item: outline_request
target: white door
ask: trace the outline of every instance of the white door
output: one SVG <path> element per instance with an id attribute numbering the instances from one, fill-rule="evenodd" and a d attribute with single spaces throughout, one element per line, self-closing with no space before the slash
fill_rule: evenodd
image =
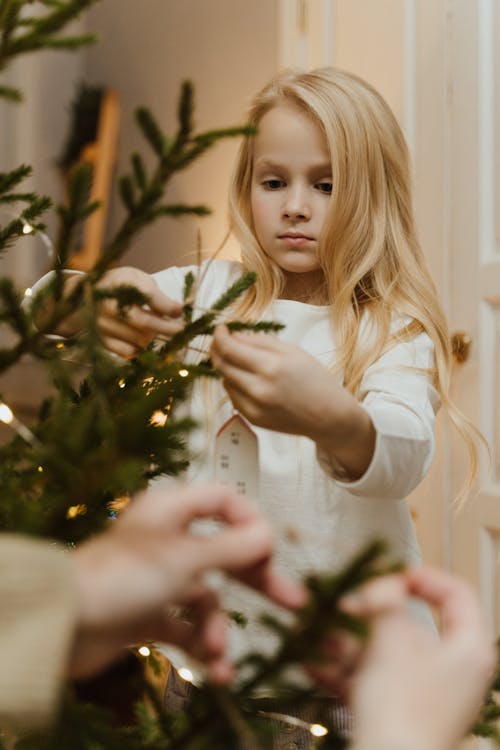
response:
<path id="1" fill-rule="evenodd" d="M 450 216 L 453 233 L 451 287 L 451 311 L 453 326 L 470 332 L 473 342 L 472 358 L 455 374 L 456 397 L 459 404 L 477 419 L 491 446 L 492 458 L 491 473 L 483 472 L 478 493 L 452 519 L 452 567 L 480 589 L 493 634 L 500 634 L 500 300 L 500 3 L 496 0 L 455 0 L 450 6 L 450 77 L 451 193 Z M 459 465 L 461 454 L 456 444 L 452 444 L 450 454 L 452 465 Z M 456 484 L 458 476 L 450 472 Z"/>

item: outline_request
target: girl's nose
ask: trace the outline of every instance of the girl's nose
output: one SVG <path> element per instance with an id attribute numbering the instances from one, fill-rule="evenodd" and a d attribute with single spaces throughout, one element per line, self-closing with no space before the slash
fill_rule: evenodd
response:
<path id="1" fill-rule="evenodd" d="M 291 219 L 310 219 L 311 211 L 305 190 L 301 188 L 296 188 L 298 189 L 290 190 L 286 195 L 283 207 L 283 217 Z"/>

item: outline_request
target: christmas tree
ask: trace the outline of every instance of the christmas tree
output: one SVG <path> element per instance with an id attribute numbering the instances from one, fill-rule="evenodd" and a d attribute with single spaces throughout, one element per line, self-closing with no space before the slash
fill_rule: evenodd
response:
<path id="1" fill-rule="evenodd" d="M 110 266 L 118 261 L 132 239 L 148 224 L 165 216 L 204 215 L 210 210 L 205 205 L 189 206 L 164 202 L 169 180 L 223 138 L 249 134 L 250 128 L 238 127 L 198 133 L 193 130 L 193 87 L 187 82 L 182 85 L 178 110 L 178 129 L 172 137 L 165 135 L 149 110 L 137 109 L 137 123 L 157 163 L 148 173 L 141 154 L 132 154 L 130 172 L 119 179 L 119 191 L 127 216 L 94 265 L 68 296 L 65 292 L 63 271 L 73 251 L 80 224 L 97 208 L 88 201 L 92 172 L 87 165 L 72 172 L 67 202 L 56 207 L 60 221 L 51 279 L 28 305 L 12 280 L 0 278 L 0 317 L 9 342 L 0 349 L 0 373 L 14 367 L 26 356 L 43 363 L 52 384 L 51 395 L 40 406 L 38 419 L 28 426 L 18 420 L 11 407 L 8 393 L 1 394 L 0 419 L 14 428 L 13 438 L 0 448 L 0 528 L 4 531 L 21 532 L 73 545 L 110 523 L 116 513 L 156 476 L 181 474 L 189 460 L 186 439 L 193 422 L 178 415 L 178 406 L 184 402 L 195 379 L 217 377 L 208 358 L 195 365 L 183 362 L 184 350 L 200 335 L 210 335 L 219 319 L 233 329 L 275 330 L 275 323 L 243 323 L 231 319 L 231 305 L 256 279 L 251 273 L 243 276 L 201 315 L 194 315 L 197 281 L 195 274 L 186 274 L 184 293 L 184 330 L 168 341 L 151 347 L 129 362 L 110 358 L 104 349 L 96 322 L 96 308 L 105 298 L 114 298 L 124 316 L 132 305 L 147 304 L 148 299 L 132 286 L 107 289 L 99 283 Z M 89 748 L 213 750 L 232 747 L 243 738 L 249 747 L 270 747 L 269 725 L 261 716 L 255 692 L 263 684 L 274 687 L 276 711 L 292 702 L 311 699 L 315 690 L 296 686 L 286 675 L 289 665 L 321 659 L 320 644 L 325 634 L 338 627 L 365 638 L 365 622 L 345 615 L 338 607 L 339 597 L 361 583 L 394 568 L 380 543 L 374 542 L 336 575 L 309 578 L 310 601 L 289 627 L 269 617 L 265 625 L 279 636 L 279 647 L 270 658 L 254 652 L 238 668 L 242 678 L 231 688 L 204 687 L 196 692 L 185 714 L 169 716 L 144 673 L 144 659 L 131 649 L 128 659 L 90 685 L 68 687 L 57 722 L 50 732 L 17 741 L 18 750 Z M 68 37 L 60 36 L 67 24 L 96 0 L 41 0 L 46 13 L 31 18 L 29 0 L 0 0 L 0 71 L 17 55 L 45 48 L 73 49 L 93 41 L 93 36 Z M 0 229 L 0 251 L 10 248 L 24 233 L 44 230 L 43 215 L 52 205 L 50 198 L 22 190 L 31 168 L 22 166 L 0 176 L 0 203 L 19 208 L 18 215 Z M 86 334 L 63 341 L 48 337 L 58 323 L 78 308 L 86 319 Z M 345 742 L 319 714 L 315 724 L 307 726 L 322 748 L 344 748 Z M 491 697 L 484 709 L 480 732 L 493 736 L 498 707 Z M 123 698 L 131 700 L 125 709 L 98 697 L 110 695 L 117 673 Z M 19 101 L 22 92 L 0 86 L 0 95 Z M 150 666 L 158 664 L 152 654 Z"/>

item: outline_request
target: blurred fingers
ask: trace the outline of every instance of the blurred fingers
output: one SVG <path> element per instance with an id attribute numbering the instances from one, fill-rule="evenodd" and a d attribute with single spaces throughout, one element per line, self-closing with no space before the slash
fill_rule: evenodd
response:
<path id="1" fill-rule="evenodd" d="M 102 340 L 104 346 L 108 351 L 125 359 L 131 359 L 137 356 L 139 350 L 134 345 L 126 343 L 119 339 L 116 339 L 112 337 L 104 336 Z"/>
<path id="2" fill-rule="evenodd" d="M 347 613 L 354 615 L 366 617 L 372 617 L 393 609 L 400 608 L 405 605 L 408 598 L 408 590 L 404 579 L 400 574 L 380 577 L 362 586 L 355 591 L 343 597 L 340 602 L 341 608 Z"/>

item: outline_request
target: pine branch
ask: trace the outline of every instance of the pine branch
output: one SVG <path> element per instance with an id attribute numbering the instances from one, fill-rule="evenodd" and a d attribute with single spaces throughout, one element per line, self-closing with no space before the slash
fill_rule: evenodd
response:
<path id="1" fill-rule="evenodd" d="M 233 332 L 243 331 L 262 332 L 266 333 L 277 332 L 285 328 L 284 324 L 271 321 L 251 321 L 247 322 L 235 321 L 228 321 L 224 323 L 228 329 Z"/>
<path id="2" fill-rule="evenodd" d="M 0 98 L 4 98 L 14 102 L 18 102 L 22 101 L 23 96 L 20 90 L 16 88 L 0 85 Z"/>
<path id="3" fill-rule="evenodd" d="M 15 187 L 32 174 L 32 168 L 27 165 L 22 165 L 7 173 L 0 173 L 0 197 L 12 190 Z"/>
<path id="4" fill-rule="evenodd" d="M 251 285 L 255 283 L 256 276 L 252 271 L 244 274 L 232 284 L 230 288 L 225 292 L 215 301 L 211 307 L 211 312 L 205 313 L 192 322 L 191 317 L 183 330 L 173 336 L 160 350 L 160 354 L 165 357 L 169 357 L 185 348 L 195 337 L 202 335 L 209 335 L 213 333 L 215 322 L 219 313 L 228 307 L 246 291 Z"/>
<path id="5" fill-rule="evenodd" d="M 204 205 L 190 206 L 175 204 L 161 205 L 168 183 L 174 174 L 184 169 L 222 138 L 235 137 L 255 132 L 250 126 L 229 128 L 210 131 L 192 136 L 194 99 L 191 82 L 185 82 L 182 86 L 178 109 L 178 126 L 176 134 L 171 138 L 164 134 L 151 112 L 145 108 L 137 108 L 136 113 L 137 122 L 144 136 L 157 158 L 157 164 L 149 177 L 139 154 L 132 155 L 132 172 L 121 177 L 119 182 L 120 196 L 127 212 L 127 217 L 108 246 L 104 250 L 92 273 L 96 280 L 123 254 L 136 234 L 152 221 L 164 216 L 178 216 L 189 214 L 203 216 L 209 213 L 210 209 Z"/>
<path id="6" fill-rule="evenodd" d="M 100 206 L 98 202 L 89 202 L 92 183 L 92 168 L 90 164 L 80 164 L 71 174 L 69 182 L 69 197 L 67 206 L 61 205 L 57 209 L 60 219 L 60 225 L 58 237 L 55 244 L 55 250 L 56 268 L 62 268 L 66 266 L 70 253 L 75 250 L 74 243 L 79 224 Z"/>
<path id="7" fill-rule="evenodd" d="M 500 638 L 496 641 L 497 657 L 497 665 L 496 672 L 491 682 L 488 694 L 482 706 L 477 719 L 471 728 L 470 733 L 476 736 L 492 739 L 496 746 L 500 748 L 500 731 L 499 727 L 500 711 L 499 693 L 500 691 Z"/>
<path id="8" fill-rule="evenodd" d="M 63 37 L 58 36 L 61 31 L 83 11 L 99 0 L 68 0 L 64 2 L 47 2 L 41 3 L 48 9 L 46 14 L 39 17 L 22 18 L 21 13 L 27 3 L 22 0 L 3 0 L 0 6 L 0 70 L 4 69 L 14 58 L 22 54 L 46 48 L 53 49 L 73 49 L 93 43 L 97 38 L 91 34 L 86 34 L 77 36 Z M 2 87 L 0 95 L 7 95 L 10 99 L 19 100 L 21 95 L 16 90 Z"/>

